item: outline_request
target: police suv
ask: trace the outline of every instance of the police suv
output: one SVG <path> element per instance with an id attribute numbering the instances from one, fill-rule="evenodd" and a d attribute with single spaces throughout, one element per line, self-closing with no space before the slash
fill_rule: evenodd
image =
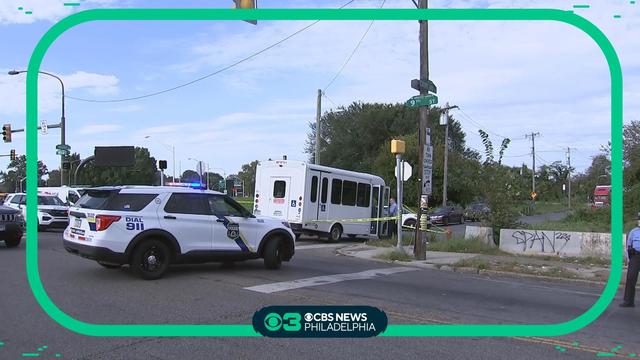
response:
<path id="1" fill-rule="evenodd" d="M 132 270 L 144 279 L 158 279 L 166 272 L 170 264 L 186 263 L 229 262 L 262 258 L 267 269 L 279 269 L 283 260 L 288 262 L 295 253 L 294 235 L 286 221 L 255 217 L 231 198 L 218 192 L 171 187 L 124 186 L 120 187 L 104 187 L 89 189 L 69 211 L 69 225 L 64 232 L 64 247 L 70 253 L 94 260 L 106 268 L 117 268 L 128 263 Z"/>

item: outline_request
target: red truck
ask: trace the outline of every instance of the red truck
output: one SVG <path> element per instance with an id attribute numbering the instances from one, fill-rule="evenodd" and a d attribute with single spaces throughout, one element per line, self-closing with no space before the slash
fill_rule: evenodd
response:
<path id="1" fill-rule="evenodd" d="M 594 190 L 593 195 L 593 199 L 592 208 L 600 208 L 609 207 L 611 203 L 611 185 L 597 185 Z"/>

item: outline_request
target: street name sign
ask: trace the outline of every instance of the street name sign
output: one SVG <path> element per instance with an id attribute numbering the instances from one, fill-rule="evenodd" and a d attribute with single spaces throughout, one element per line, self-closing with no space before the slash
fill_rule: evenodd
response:
<path id="1" fill-rule="evenodd" d="M 406 106 L 413 108 L 420 107 L 435 105 L 438 103 L 438 97 L 434 95 L 428 94 L 430 95 L 421 95 L 415 96 L 410 99 L 406 102 Z"/>

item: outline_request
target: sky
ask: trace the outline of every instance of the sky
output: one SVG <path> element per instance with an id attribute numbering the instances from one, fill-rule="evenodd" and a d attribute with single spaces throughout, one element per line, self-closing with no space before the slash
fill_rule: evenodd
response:
<path id="1" fill-rule="evenodd" d="M 290 160 L 308 160 L 304 149 L 310 122 L 315 121 L 317 89 L 325 89 L 322 111 L 332 111 L 356 101 L 399 103 L 417 94 L 410 87 L 410 80 L 419 77 L 418 23 L 414 21 L 322 21 L 250 59 L 193 84 L 155 96 L 129 101 L 118 101 L 171 88 L 222 70 L 310 25 L 313 21 L 260 21 L 257 26 L 241 21 L 195 21 L 107 22 L 84 23 L 65 32 L 48 50 L 41 69 L 61 76 L 66 86 L 67 143 L 84 158 L 93 154 L 93 146 L 132 145 L 148 147 L 155 158 L 169 160 L 168 175 L 173 173 L 172 149 L 176 155 L 176 173 L 195 168 L 198 160 L 208 164 L 211 171 L 227 175 L 238 172 L 244 163 L 287 155 Z M 567 148 L 571 148 L 572 166 L 583 172 L 610 137 L 610 79 L 608 66 L 598 46 L 579 29 L 560 23 L 548 21 L 433 21 L 429 22 L 430 77 L 438 87 L 439 105 L 447 103 L 461 107 L 450 114 L 461 123 L 469 146 L 483 153 L 478 128 L 486 130 L 497 145 L 505 136 L 513 140 L 505 155 L 506 164 L 532 166 L 531 141 L 524 134 L 540 133 L 536 140 L 536 166 L 567 160 Z M 3 0 L 0 4 L 0 123 L 10 123 L 14 129 L 25 126 L 25 75 L 7 76 L 9 69 L 26 69 L 35 44 L 52 25 L 71 13 L 92 8 L 145 7 L 200 7 L 232 8 L 232 0 L 84 0 L 77 6 L 64 6 L 65 0 Z M 571 1 L 559 0 L 430 0 L 430 8 L 553 8 L 574 11 L 597 25 L 612 42 L 622 63 L 624 80 L 624 123 L 640 118 L 640 3 L 624 0 Z M 52 125 L 60 121 L 60 85 L 54 78 L 40 77 L 39 118 Z M 337 8 L 350 1 L 301 0 L 297 1 L 259 0 L 260 8 Z M 60 142 L 59 129 L 39 135 L 39 157 L 51 170 L 60 167 L 54 146 Z M 414 8 L 410 0 L 353 0 L 347 8 Z M 3 156 L 14 148 L 19 155 L 25 152 L 25 133 L 14 133 L 11 144 L 1 144 Z M 0 168 L 5 169 L 9 158 L 0 157 Z M 573 8 L 577 4 L 589 4 L 590 8 Z"/>

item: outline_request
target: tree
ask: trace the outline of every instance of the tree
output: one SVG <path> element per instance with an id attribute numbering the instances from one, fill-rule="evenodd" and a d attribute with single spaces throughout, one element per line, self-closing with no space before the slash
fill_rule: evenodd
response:
<path id="1" fill-rule="evenodd" d="M 518 196 L 518 171 L 500 164 L 504 153 L 511 141 L 506 138 L 502 141 L 497 162 L 493 154 L 493 145 L 486 132 L 479 130 L 485 149 L 485 160 L 482 166 L 480 177 L 482 185 L 481 188 L 485 200 L 491 211 L 486 221 L 493 228 L 494 242 L 499 245 L 499 234 L 501 229 L 506 228 L 514 228 L 518 223 L 518 213 L 516 209 Z"/>
<path id="2" fill-rule="evenodd" d="M 61 185 L 60 182 L 61 179 L 60 174 L 60 170 L 56 169 L 55 170 L 51 170 L 49 173 L 49 177 L 46 183 L 47 186 L 53 187 L 57 187 Z"/>
<path id="3" fill-rule="evenodd" d="M 134 151 L 135 162 L 133 167 L 98 167 L 92 162 L 87 163 L 79 172 L 78 184 L 90 186 L 117 185 L 151 185 L 156 184 L 158 179 L 157 174 L 158 171 L 155 158 L 151 157 L 147 148 L 136 147 Z"/>
<path id="4" fill-rule="evenodd" d="M 207 176 L 208 176 L 209 184 L 209 189 L 216 191 L 222 192 L 224 189 L 224 185 L 220 187 L 220 182 L 224 180 L 223 176 L 217 173 L 208 173 Z"/>
<path id="5" fill-rule="evenodd" d="M 26 190 L 26 155 L 22 155 L 13 160 L 11 160 L 7 168 L 9 172 L 1 173 L 3 186 L 6 189 L 12 191 L 20 191 L 22 182 L 22 190 Z M 48 169 L 40 159 L 38 162 L 38 186 L 44 185 L 42 178 L 44 175 L 48 174 Z"/>
<path id="6" fill-rule="evenodd" d="M 417 109 L 410 109 L 401 104 L 368 104 L 356 102 L 346 107 L 341 108 L 339 112 L 328 112 L 321 117 L 322 141 L 320 145 L 321 164 L 348 170 L 370 173 L 381 176 L 392 188 L 396 187 L 396 180 L 393 172 L 395 167 L 395 158 L 390 152 L 390 140 L 395 139 L 404 139 L 407 145 L 407 153 L 402 157 L 415 168 L 415 174 L 404 186 L 404 203 L 417 205 L 419 196 L 418 153 L 418 125 L 419 113 Z M 465 135 L 459 122 L 451 118 L 449 128 L 449 142 L 450 156 L 448 197 L 452 202 L 465 203 L 471 200 L 475 195 L 468 189 L 478 187 L 473 183 L 477 176 L 479 154 L 465 147 Z M 433 195 L 429 203 L 441 202 L 444 152 L 444 126 L 438 126 L 440 113 L 436 106 L 430 112 L 429 118 L 432 143 L 434 150 L 433 185 Z M 315 143 L 315 123 L 311 123 L 305 151 L 309 154 L 310 161 L 314 161 Z"/>
<path id="7" fill-rule="evenodd" d="M 244 188 L 243 190 L 246 197 L 248 195 L 253 195 L 255 192 L 255 182 L 257 165 L 259 161 L 257 160 L 252 161 L 252 162 L 242 165 L 241 171 L 237 175 L 239 179 L 243 182 Z"/>
<path id="8" fill-rule="evenodd" d="M 200 176 L 196 171 L 192 170 L 185 170 L 181 176 L 182 182 L 189 183 L 196 183 L 200 182 Z"/>

